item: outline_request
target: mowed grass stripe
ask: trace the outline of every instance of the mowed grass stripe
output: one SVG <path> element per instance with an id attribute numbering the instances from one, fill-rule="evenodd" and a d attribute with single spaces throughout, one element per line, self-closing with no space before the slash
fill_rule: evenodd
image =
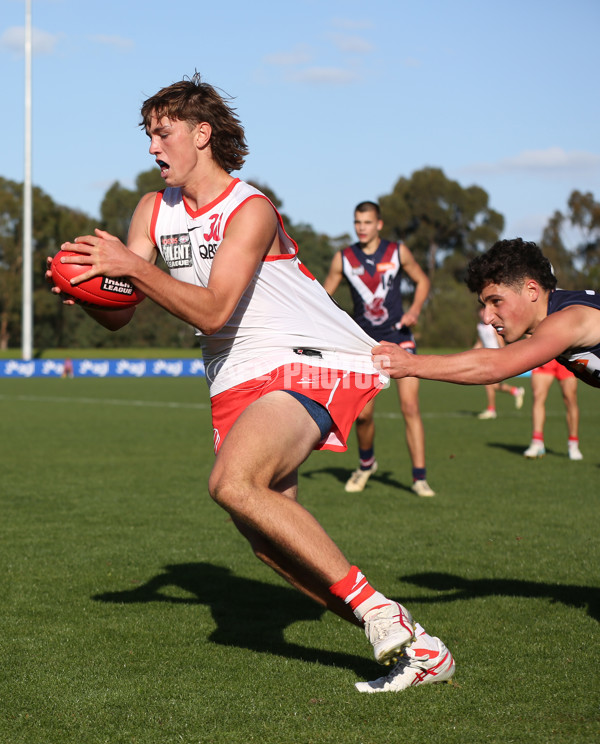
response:
<path id="1" fill-rule="evenodd" d="M 210 408 L 210 404 L 200 403 L 186 403 L 171 401 L 138 400 L 126 398 L 85 397 L 71 396 L 51 396 L 17 395 L 13 396 L 0 394 L 0 400 L 11 401 L 52 403 L 63 404 L 67 403 L 72 404 L 87 404 L 106 405 L 163 408 L 176 408 L 199 410 L 206 410 Z"/>

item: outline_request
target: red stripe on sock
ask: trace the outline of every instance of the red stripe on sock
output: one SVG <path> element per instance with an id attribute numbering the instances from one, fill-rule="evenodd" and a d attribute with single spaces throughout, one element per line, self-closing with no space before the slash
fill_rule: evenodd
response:
<path id="1" fill-rule="evenodd" d="M 352 566 L 346 577 L 330 586 L 329 589 L 332 594 L 340 598 L 353 609 L 373 595 L 375 591 L 370 585 L 367 580 L 360 572 L 357 566 Z"/>

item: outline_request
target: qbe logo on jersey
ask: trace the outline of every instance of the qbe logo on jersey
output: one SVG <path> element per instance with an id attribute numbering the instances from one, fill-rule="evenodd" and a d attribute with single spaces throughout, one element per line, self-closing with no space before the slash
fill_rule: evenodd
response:
<path id="1" fill-rule="evenodd" d="M 192 255 L 190 237 L 188 233 L 174 235 L 160 236 L 161 245 L 160 249 L 164 260 L 169 269 L 192 267 Z"/>

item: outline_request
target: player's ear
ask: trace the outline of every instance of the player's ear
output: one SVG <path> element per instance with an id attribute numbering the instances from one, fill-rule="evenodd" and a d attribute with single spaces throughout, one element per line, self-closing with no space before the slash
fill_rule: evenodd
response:
<path id="1" fill-rule="evenodd" d="M 380 232 L 382 231 L 384 223 L 383 224 L 383 220 L 379 219 L 377 223 L 377 231 Z"/>
<path id="2" fill-rule="evenodd" d="M 539 284 L 536 280 L 532 279 L 528 279 L 525 283 L 525 288 L 532 302 L 536 302 L 540 296 L 541 292 L 541 288 Z"/>
<path id="3" fill-rule="evenodd" d="M 209 142 L 211 137 L 212 131 L 211 125 L 207 122 L 202 122 L 197 124 L 195 130 L 195 143 L 198 149 L 203 149 Z"/>

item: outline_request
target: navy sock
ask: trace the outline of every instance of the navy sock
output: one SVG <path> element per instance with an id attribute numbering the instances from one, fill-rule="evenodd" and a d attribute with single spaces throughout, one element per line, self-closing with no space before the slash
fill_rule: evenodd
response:
<path id="1" fill-rule="evenodd" d="M 374 452 L 374 448 L 372 448 L 365 450 L 359 448 L 360 470 L 366 470 L 371 468 L 375 460 Z"/>
<path id="2" fill-rule="evenodd" d="M 412 472 L 413 481 L 421 480 L 425 480 L 426 478 L 426 469 L 424 468 L 414 468 L 413 467 Z"/>

